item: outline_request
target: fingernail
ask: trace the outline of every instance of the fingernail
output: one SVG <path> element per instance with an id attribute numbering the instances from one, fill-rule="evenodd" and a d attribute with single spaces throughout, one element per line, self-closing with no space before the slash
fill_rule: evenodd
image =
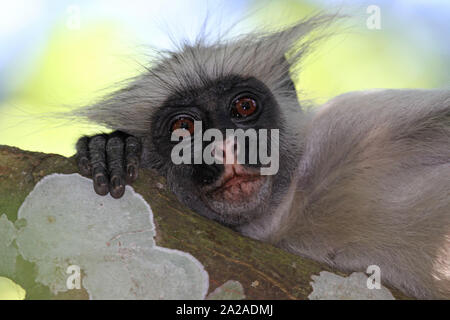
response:
<path id="1" fill-rule="evenodd" d="M 100 176 L 99 174 L 96 178 L 96 183 L 101 186 L 105 185 L 107 182 L 106 178 L 102 173 Z"/>
<path id="2" fill-rule="evenodd" d="M 125 191 L 125 187 L 120 177 L 113 177 L 111 181 L 111 188 L 110 193 L 112 197 L 117 199 L 122 197 Z"/>
<path id="3" fill-rule="evenodd" d="M 116 177 L 113 177 L 112 181 L 112 185 L 113 189 L 116 189 L 120 187 L 121 185 L 121 183 L 120 178 Z"/>
<path id="4" fill-rule="evenodd" d="M 128 176 L 132 178 L 133 176 L 134 178 L 135 174 L 136 171 L 134 166 L 129 166 L 128 169 Z"/>

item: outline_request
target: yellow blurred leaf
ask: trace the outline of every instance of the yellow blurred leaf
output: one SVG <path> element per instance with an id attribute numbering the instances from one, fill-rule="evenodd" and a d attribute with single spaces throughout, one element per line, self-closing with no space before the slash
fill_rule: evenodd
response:
<path id="1" fill-rule="evenodd" d="M 25 299 L 26 291 L 20 286 L 15 283 L 11 280 L 7 278 L 3 277 L 0 277 L 0 300 L 23 300 Z"/>

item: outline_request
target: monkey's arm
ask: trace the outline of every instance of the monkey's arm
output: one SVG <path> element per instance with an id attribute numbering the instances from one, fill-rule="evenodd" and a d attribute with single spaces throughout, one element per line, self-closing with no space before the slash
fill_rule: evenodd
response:
<path id="1" fill-rule="evenodd" d="M 95 192 L 100 195 L 105 195 L 109 192 L 113 198 L 120 198 L 124 194 L 125 188 L 125 184 L 130 184 L 137 179 L 141 152 L 141 144 L 138 138 L 119 131 L 116 131 L 110 134 L 101 134 L 90 137 L 85 136 L 79 139 L 76 145 L 77 153 L 77 163 L 81 174 L 92 178 Z"/>

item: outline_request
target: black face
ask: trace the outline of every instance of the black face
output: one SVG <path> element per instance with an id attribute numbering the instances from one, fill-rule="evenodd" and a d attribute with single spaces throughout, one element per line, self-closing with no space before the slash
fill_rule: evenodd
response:
<path id="1" fill-rule="evenodd" d="M 212 82 L 199 89 L 181 92 L 169 98 L 162 108 L 152 118 L 152 136 L 148 142 L 152 151 L 150 155 L 152 163 L 157 163 L 156 167 L 167 179 L 169 186 L 181 201 L 200 214 L 230 226 L 245 224 L 277 206 L 288 188 L 296 164 L 291 160 L 296 157 L 295 150 L 283 150 L 283 140 L 289 139 L 289 133 L 285 131 L 281 110 L 271 93 L 265 85 L 255 78 L 243 79 L 236 76 Z M 245 164 L 232 163 L 220 164 L 194 164 L 194 147 L 192 143 L 192 164 L 174 164 L 171 158 L 172 149 L 178 142 L 171 142 L 172 132 L 180 137 L 193 135 L 196 128 L 194 121 L 202 121 L 202 131 L 213 128 L 220 130 L 223 134 L 225 140 L 226 129 L 264 129 L 268 129 L 268 148 L 270 156 L 270 129 L 278 129 L 280 137 L 280 152 L 278 173 L 274 175 L 261 175 L 259 169 L 263 166 L 258 155 L 254 155 L 257 161 L 249 164 L 251 155 L 248 144 L 244 145 L 245 151 Z M 238 146 L 229 148 L 217 149 L 225 156 Z M 211 141 L 201 143 L 202 152 Z"/>

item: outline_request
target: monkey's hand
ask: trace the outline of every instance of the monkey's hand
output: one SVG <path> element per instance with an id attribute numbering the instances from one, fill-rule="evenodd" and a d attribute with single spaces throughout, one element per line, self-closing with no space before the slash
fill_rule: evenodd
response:
<path id="1" fill-rule="evenodd" d="M 141 144 L 139 139 L 119 131 L 108 134 L 101 134 L 90 137 L 83 137 L 79 139 L 76 145 L 77 153 L 76 157 L 79 170 L 82 175 L 92 178 L 95 192 L 102 196 L 110 193 L 112 197 L 117 198 L 122 197 L 125 191 L 125 185 L 130 184 L 136 180 L 138 175 L 139 161 L 141 153 Z"/>

